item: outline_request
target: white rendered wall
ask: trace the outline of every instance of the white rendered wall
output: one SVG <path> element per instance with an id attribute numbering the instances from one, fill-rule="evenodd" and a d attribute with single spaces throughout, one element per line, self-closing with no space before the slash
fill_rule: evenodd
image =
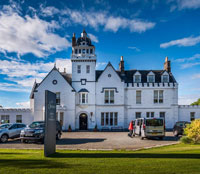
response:
<path id="1" fill-rule="evenodd" d="M 195 112 L 195 119 L 200 119 L 200 106 L 196 106 L 184 105 L 179 105 L 179 121 L 190 121 L 190 114 L 191 112 Z"/>
<path id="2" fill-rule="evenodd" d="M 17 109 L 11 108 L 13 109 L 0 109 L 0 117 L 1 119 L 1 115 L 9 115 L 10 123 L 16 123 L 16 115 L 22 115 L 22 123 L 26 124 L 28 125 L 32 123 L 33 119 L 33 115 L 31 110 L 29 109 Z"/>
<path id="3" fill-rule="evenodd" d="M 75 92 L 73 92 L 73 89 L 66 81 L 57 70 L 53 70 L 40 85 L 37 89 L 37 92 L 34 93 L 34 120 L 36 121 L 40 120 L 44 120 L 44 115 L 45 95 L 45 90 L 48 90 L 55 93 L 58 92 L 60 92 L 61 104 L 60 102 L 61 107 L 65 108 L 66 110 L 64 114 L 65 126 L 66 127 L 68 127 L 69 123 L 71 125 L 72 129 L 75 129 L 75 123 L 74 119 L 75 115 Z M 57 80 L 57 84 L 55 85 L 51 82 L 56 79 Z"/>

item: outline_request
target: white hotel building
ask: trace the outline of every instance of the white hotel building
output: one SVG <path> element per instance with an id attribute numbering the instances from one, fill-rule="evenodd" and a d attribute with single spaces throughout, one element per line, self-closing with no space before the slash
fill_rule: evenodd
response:
<path id="1" fill-rule="evenodd" d="M 142 117 L 146 118 L 155 117 L 164 117 L 166 121 L 166 128 L 172 128 L 175 122 L 180 121 L 190 121 L 196 118 L 200 118 L 200 106 L 178 105 L 178 84 L 171 71 L 170 61 L 166 57 L 164 64 L 164 68 L 160 70 L 126 70 L 124 67 L 124 61 L 122 56 L 121 58 L 118 71 L 115 69 L 110 62 L 109 62 L 104 70 L 96 70 L 96 63 L 97 59 L 95 53 L 95 47 L 92 43 L 84 29 L 80 36 L 77 40 L 74 33 L 72 40 L 72 53 L 71 57 L 72 67 L 72 74 L 61 72 L 55 66 L 43 80 L 42 82 L 34 84 L 30 97 L 30 102 L 31 104 L 29 109 L 0 109 L 0 119 L 9 122 L 23 122 L 27 124 L 31 123 L 33 121 L 44 120 L 45 90 L 49 90 L 57 94 L 57 118 L 61 121 L 64 130 L 67 130 L 69 125 L 71 126 L 72 130 L 87 130 L 94 129 L 95 125 L 100 129 L 111 130 L 118 129 L 127 129 L 130 121 Z"/>

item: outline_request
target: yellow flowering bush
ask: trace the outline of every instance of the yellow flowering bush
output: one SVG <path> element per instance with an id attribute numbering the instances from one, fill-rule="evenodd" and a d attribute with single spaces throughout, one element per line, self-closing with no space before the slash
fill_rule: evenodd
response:
<path id="1" fill-rule="evenodd" d="M 183 137 L 182 139 L 182 142 L 186 143 L 187 142 L 189 143 L 190 142 L 195 144 L 200 143 L 200 119 L 195 119 L 197 120 L 192 121 L 190 125 L 189 123 L 184 130 L 184 132 L 186 136 L 187 137 Z"/>

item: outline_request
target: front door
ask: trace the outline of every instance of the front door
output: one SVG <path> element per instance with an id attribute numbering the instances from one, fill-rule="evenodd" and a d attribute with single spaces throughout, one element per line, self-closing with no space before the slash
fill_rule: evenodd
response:
<path id="1" fill-rule="evenodd" d="M 80 130 L 87 130 L 87 126 L 88 120 L 87 119 L 87 115 L 83 113 L 83 114 L 80 115 L 79 120 L 79 126 Z"/>

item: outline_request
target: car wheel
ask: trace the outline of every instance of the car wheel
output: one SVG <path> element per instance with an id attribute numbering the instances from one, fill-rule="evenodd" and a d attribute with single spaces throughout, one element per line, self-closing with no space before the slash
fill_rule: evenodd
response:
<path id="1" fill-rule="evenodd" d="M 144 140 L 144 137 L 141 137 L 141 140 Z"/>
<path id="2" fill-rule="evenodd" d="M 6 143 L 8 140 L 8 135 L 4 134 L 5 135 L 2 135 L 0 140 L 1 140 L 2 143 Z"/>
<path id="3" fill-rule="evenodd" d="M 61 133 L 59 131 L 56 137 L 57 140 L 60 140 L 61 138 Z"/>

